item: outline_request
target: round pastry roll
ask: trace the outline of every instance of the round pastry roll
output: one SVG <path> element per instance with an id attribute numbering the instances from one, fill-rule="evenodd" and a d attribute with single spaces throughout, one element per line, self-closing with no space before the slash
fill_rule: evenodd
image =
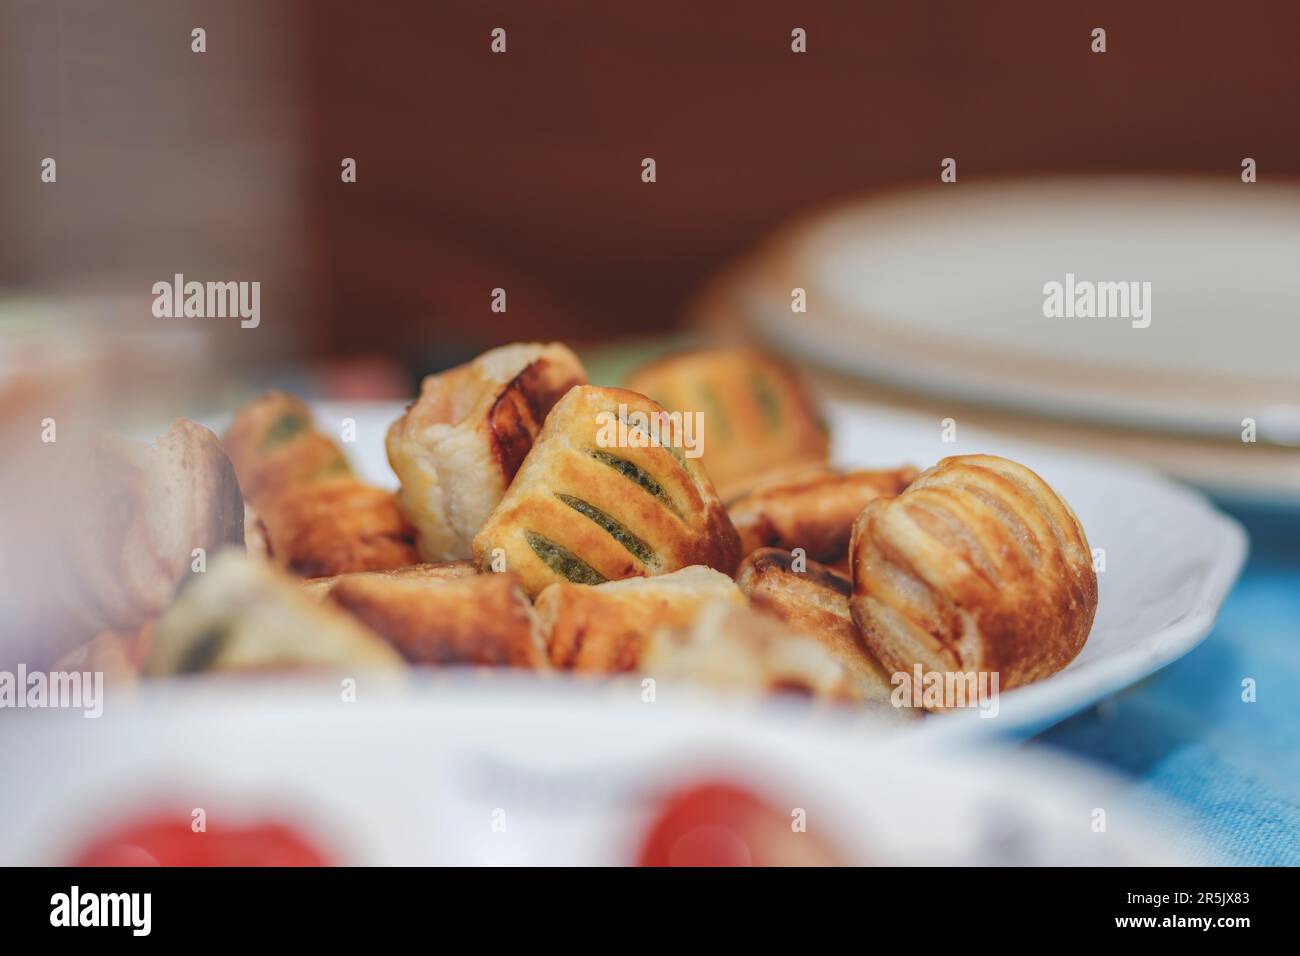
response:
<path id="1" fill-rule="evenodd" d="M 551 661 L 555 666 L 585 672 L 618 672 L 635 670 L 647 641 L 657 629 L 686 627 L 703 605 L 719 601 L 742 605 L 745 600 L 731 577 L 710 568 L 695 566 L 651 578 L 633 578 L 592 587 L 565 582 L 550 585 L 537 596 L 536 609 L 546 635 Z"/>
<path id="2" fill-rule="evenodd" d="M 414 529 L 407 523 L 392 492 L 365 484 L 353 474 L 340 448 L 317 428 L 309 409 L 301 400 L 281 392 L 269 392 L 238 410 L 223 440 L 251 507 L 245 537 L 252 551 L 299 576 L 314 577 L 410 565 L 417 560 Z"/>
<path id="3" fill-rule="evenodd" d="M 244 503 L 233 467 L 215 433 L 191 421 L 177 418 L 166 433 L 148 445 L 113 435 L 99 437 L 85 456 L 77 455 L 65 476 L 63 520 L 58 529 L 64 537 L 67 576 L 59 581 L 62 592 L 72 610 L 87 624 L 98 629 L 135 630 L 167 606 L 181 581 L 190 574 L 196 548 L 211 554 L 225 546 L 244 546 Z"/>
<path id="4" fill-rule="evenodd" d="M 473 542 L 474 559 L 486 570 L 518 572 L 529 595 L 536 596 L 545 586 L 562 581 L 586 584 L 668 573 L 698 563 L 730 574 L 739 560 L 737 534 L 706 474 L 682 443 L 670 417 L 646 397 L 623 389 L 583 386 L 572 389 L 555 405 L 510 487 Z"/>
<path id="5" fill-rule="evenodd" d="M 729 514 L 740 536 L 742 554 L 747 555 L 760 548 L 773 547 L 789 550 L 801 548 L 809 559 L 830 564 L 846 562 L 853 523 L 867 503 L 877 497 L 897 495 L 917 476 L 917 469 L 908 466 L 890 470 L 861 470 L 841 472 L 825 468 L 812 469 L 796 476 L 766 481 L 729 505 Z"/>
<path id="6" fill-rule="evenodd" d="M 279 670 L 302 668 L 403 668 L 403 658 L 390 644 L 340 608 L 311 598 L 293 579 L 269 565 L 230 549 L 214 556 L 205 573 L 191 575 L 156 624 L 143 664 L 143 674 L 153 676 L 219 671 Z"/>
<path id="7" fill-rule="evenodd" d="M 797 633 L 814 638 L 842 664 L 864 700 L 882 703 L 889 701 L 892 690 L 890 677 L 871 654 L 852 619 L 850 609 L 851 581 L 815 561 L 798 562 L 790 552 L 774 548 L 763 548 L 749 554 L 741 563 L 736 574 L 736 584 L 755 610 L 781 621 Z"/>
<path id="8" fill-rule="evenodd" d="M 328 600 L 348 611 L 391 644 L 412 664 L 502 666 L 537 668 L 546 667 L 546 647 L 531 603 L 513 574 L 461 574 L 459 562 L 455 567 L 441 566 L 448 573 L 404 574 L 373 572 L 341 576 L 329 591 Z"/>
<path id="9" fill-rule="evenodd" d="M 340 448 L 326 435 L 317 430 L 311 411 L 303 401 L 283 392 L 271 391 L 244 405 L 235 415 L 222 440 L 223 445 L 233 464 L 245 499 L 258 509 L 287 490 L 317 480 L 350 476 L 350 467 Z"/>
<path id="10" fill-rule="evenodd" d="M 258 517 L 258 529 L 267 559 L 297 576 L 308 578 L 401 567 L 414 563 L 417 559 L 412 528 L 406 522 L 392 492 L 365 484 L 352 476 L 306 482 L 265 503 Z"/>
<path id="11" fill-rule="evenodd" d="M 424 379 L 419 399 L 389 429 L 386 444 L 389 461 L 401 483 L 399 501 L 404 513 L 417 530 L 420 556 L 429 563 L 469 558 L 473 537 L 502 498 L 555 402 L 571 388 L 588 380 L 580 361 L 567 347 L 559 344 L 519 343 L 492 349 L 468 363 Z"/>
<path id="12" fill-rule="evenodd" d="M 924 673 L 997 673 L 1001 691 L 1047 677 L 1075 658 L 1089 634 L 1097 603 L 1097 582 L 1085 533 L 1070 507 L 1033 470 L 996 455 L 949 456 L 916 478 L 900 496 L 871 500 L 855 523 L 850 549 L 853 583 L 851 614 L 870 648 L 888 671 L 914 674 L 918 664 Z"/>
<path id="13" fill-rule="evenodd" d="M 725 501 L 751 486 L 759 476 L 825 463 L 829 450 L 829 436 L 808 393 L 795 373 L 777 358 L 756 350 L 743 348 L 723 348 L 688 352 L 657 360 L 636 371 L 627 382 L 628 388 L 646 395 L 669 411 L 701 415 L 704 424 L 703 461 L 706 472 Z"/>
<path id="14" fill-rule="evenodd" d="M 682 680 L 713 684 L 751 692 L 782 692 L 843 701 L 861 701 L 862 691 L 844 665 L 819 640 L 791 631 L 786 625 L 743 604 L 716 602 L 701 607 L 684 629 L 663 628 L 652 633 L 640 658 L 640 672 L 657 680 L 673 683 Z"/>

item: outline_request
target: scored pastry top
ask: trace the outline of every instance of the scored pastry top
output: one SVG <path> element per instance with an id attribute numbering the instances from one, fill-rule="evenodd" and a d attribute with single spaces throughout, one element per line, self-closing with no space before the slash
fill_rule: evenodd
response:
<path id="1" fill-rule="evenodd" d="M 739 559 L 737 534 L 702 467 L 684 450 L 664 441 L 656 442 L 640 425 L 664 410 L 644 396 L 624 389 L 583 386 L 572 389 L 554 408 L 509 489 L 474 541 L 474 557 L 486 570 L 501 562 L 520 574 L 530 595 L 559 580 L 587 584 L 671 572 L 695 563 L 731 573 Z"/>
<path id="2" fill-rule="evenodd" d="M 761 351 L 745 348 L 717 348 L 691 351 L 665 357 L 639 368 L 628 380 L 627 387 L 644 394 L 670 411 L 702 414 L 705 426 L 704 467 L 720 494 L 727 500 L 748 488 L 761 476 L 827 462 L 830 437 L 813 401 L 795 372 L 781 361 Z"/>
<path id="3" fill-rule="evenodd" d="M 871 501 L 855 524 L 851 553 L 854 583 L 853 614 L 871 649 L 888 669 L 908 671 L 916 664 L 936 672 L 998 671 L 1002 690 L 1053 674 L 1074 658 L 1086 640 L 1097 605 L 1097 581 L 1086 536 L 1075 514 L 1044 480 L 1025 466 L 994 455 L 948 457 L 916 478 L 902 495 Z"/>
<path id="4" fill-rule="evenodd" d="M 518 343 L 490 350 L 467 364 L 424 378 L 419 399 L 390 427 L 386 441 L 387 456 L 402 485 L 398 498 L 404 513 L 417 529 L 421 557 L 428 562 L 468 559 L 473 538 L 499 500 L 521 465 L 553 404 L 572 387 L 586 382 L 586 373 L 574 353 L 561 344 Z"/>

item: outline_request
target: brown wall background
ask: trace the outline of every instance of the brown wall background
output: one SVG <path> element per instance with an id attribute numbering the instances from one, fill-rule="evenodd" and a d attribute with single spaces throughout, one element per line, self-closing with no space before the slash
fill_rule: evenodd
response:
<path id="1" fill-rule="evenodd" d="M 796 3 L 751 0 L 732 3 L 490 3 L 427 5 L 419 13 L 341 3 L 320 4 L 310 21 L 314 154 L 358 157 L 360 180 L 344 187 L 326 162 L 312 206 L 331 293 L 320 344 L 358 348 L 451 338 L 504 340 L 522 335 L 599 336 L 656 331 L 674 324 L 688 295 L 712 269 L 790 214 L 846 195 L 937 176 L 942 157 L 958 158 L 960 181 L 1039 170 L 1204 170 L 1237 176 L 1242 156 L 1255 156 L 1265 177 L 1300 171 L 1300 69 L 1295 52 L 1300 6 L 1287 1 L 1256 4 L 974 2 Z M 508 322 L 487 312 L 489 289 L 508 288 Z M 508 30 L 508 53 L 491 55 L 488 33 L 498 25 Z M 1108 29 L 1108 53 L 1092 54 L 1089 35 L 1096 25 Z M 790 53 L 790 30 L 807 29 L 808 54 Z M 657 159 L 658 183 L 640 183 L 640 160 Z"/>
<path id="2" fill-rule="evenodd" d="M 394 353 L 415 367 L 444 364 L 488 344 L 525 336 L 588 340 L 671 329 L 691 293 L 714 269 L 785 218 L 810 206 L 912 180 L 936 181 L 941 158 L 956 157 L 961 183 L 995 175 L 1068 170 L 1198 170 L 1236 177 L 1242 156 L 1256 157 L 1262 179 L 1300 172 L 1300 72 L 1295 51 L 1300 5 L 1288 0 L 1249 4 L 918 0 L 874 3 L 774 2 L 648 3 L 416 2 L 125 0 L 0 0 L 7 61 L 2 126 L 0 281 L 12 288 L 97 288 L 108 281 L 137 288 L 182 267 L 205 278 L 261 278 L 268 335 L 256 339 L 260 355 Z M 38 165 L 53 141 L 62 152 L 58 194 L 38 184 Z M 188 51 L 190 24 L 208 28 L 210 53 L 197 58 Z M 358 159 L 359 182 L 341 184 L 338 165 L 345 155 Z M 809 53 L 790 53 L 790 30 L 807 29 Z M 491 289 L 507 288 L 509 312 L 489 312 Z M 1108 30 L 1108 53 L 1090 53 L 1090 30 Z M 491 54 L 489 32 L 507 29 L 508 53 Z M 658 183 L 640 182 L 640 161 L 656 158 Z"/>

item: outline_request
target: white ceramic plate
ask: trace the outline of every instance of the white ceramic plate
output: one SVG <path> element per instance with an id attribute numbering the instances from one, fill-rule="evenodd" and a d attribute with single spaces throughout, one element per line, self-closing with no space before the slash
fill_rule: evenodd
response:
<path id="1" fill-rule="evenodd" d="M 988 452 L 1016 459 L 1040 473 L 1075 508 L 1093 548 L 1105 550 L 1105 570 L 1099 574 L 1099 607 L 1091 635 L 1080 655 L 1065 670 L 1045 681 L 1003 694 L 996 718 L 980 718 L 972 711 L 924 721 L 918 732 L 933 737 L 1017 730 L 1030 733 L 1144 677 L 1187 652 L 1206 636 L 1245 559 L 1246 536 L 1238 524 L 1211 507 L 1203 497 L 1142 468 L 977 433 L 956 422 L 956 442 L 943 441 L 943 423 L 874 407 L 834 404 L 827 409 L 834 441 L 833 454 L 838 465 L 884 467 L 909 462 L 924 468 L 950 454 Z M 335 435 L 342 435 L 345 418 L 355 422 L 355 442 L 344 445 L 361 475 L 377 484 L 396 486 L 382 446 L 387 427 L 403 410 L 399 404 L 323 404 L 316 407 L 319 426 Z"/>
<path id="2" fill-rule="evenodd" d="M 65 863 L 104 831 L 158 814 L 186 826 L 200 807 L 211 831 L 272 821 L 292 827 L 336 862 L 364 865 L 453 864 L 632 864 L 663 796 L 686 785 L 722 781 L 751 790 L 784 821 L 803 810 L 808 834 L 850 864 L 1181 864 L 1204 860 L 1204 850 L 1184 844 L 1175 814 L 1142 812 L 1123 784 L 1066 760 L 984 747 L 934 757 L 926 748 L 864 743 L 853 720 L 814 717 L 789 701 L 744 707 L 712 700 L 641 702 L 634 686 L 542 683 L 504 674 L 492 679 L 442 679 L 425 673 L 403 694 L 359 680 L 357 702 L 342 703 L 337 681 L 261 682 L 240 686 L 186 682 L 155 688 L 133 704 L 110 703 L 97 721 L 69 712 L 22 712 L 0 722 L 7 783 L 0 791 L 0 865 Z"/>
<path id="3" fill-rule="evenodd" d="M 1300 447 L 1300 186 L 1275 183 L 1244 185 L 1229 171 L 1223 178 L 1033 178 L 1007 182 L 938 184 L 845 205 L 803 220 L 774 238 L 740 275 L 736 297 L 741 310 L 765 336 L 791 352 L 847 372 L 937 395 L 1080 420 L 1164 429 L 1239 441 L 1244 417 L 1256 419 L 1259 441 Z M 1150 325 L 1135 329 L 1136 318 L 1045 318 L 1043 285 L 1067 277 L 1094 282 L 1150 282 Z M 791 312 L 791 290 L 806 289 L 808 313 Z"/>
<path id="4" fill-rule="evenodd" d="M 1203 850 L 1171 843 L 1176 817 L 1142 814 L 1116 782 L 1063 760 L 1031 759 L 975 740 L 997 731 L 1036 729 L 1134 681 L 1187 651 L 1205 635 L 1244 558 L 1244 533 L 1194 494 L 1141 469 L 1010 442 L 958 428 L 956 443 L 941 441 L 941 423 L 876 408 L 831 406 L 836 461 L 846 465 L 929 464 L 946 454 L 987 451 L 1016 457 L 1041 473 L 1075 506 L 1093 545 L 1107 550 L 1096 623 L 1082 654 L 1058 676 L 1003 694 L 991 720 L 971 710 L 904 724 L 851 708 L 809 708 L 800 701 L 749 698 L 661 682 L 654 703 L 644 702 L 638 677 L 593 681 L 501 671 L 414 671 L 402 678 L 357 675 L 357 701 L 343 702 L 337 678 L 182 680 L 143 685 L 138 695 L 110 695 L 96 721 L 73 711 L 20 711 L 0 720 L 0 746 L 8 771 L 0 796 L 0 864 L 63 862 L 103 830 L 153 811 L 184 820 L 198 806 L 214 821 L 287 822 L 342 862 L 378 864 L 443 863 L 631 863 L 662 795 L 701 780 L 739 782 L 784 814 L 803 808 L 811 832 L 851 863 L 1174 863 L 1205 859 Z M 350 418 L 356 442 L 345 445 L 364 478 L 393 485 L 383 451 L 383 433 L 402 409 L 396 404 L 322 404 L 315 407 L 320 428 L 339 435 Z M 1098 808 L 1109 814 L 1105 833 L 1096 830 Z M 504 812 L 505 832 L 491 825 Z"/>

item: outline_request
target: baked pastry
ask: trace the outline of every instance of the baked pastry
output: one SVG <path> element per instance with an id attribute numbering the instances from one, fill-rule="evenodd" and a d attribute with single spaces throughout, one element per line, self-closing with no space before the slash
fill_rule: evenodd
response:
<path id="1" fill-rule="evenodd" d="M 656 577 L 631 579 L 590 586 L 562 581 L 548 586 L 536 599 L 536 610 L 547 638 L 550 660 L 555 666 L 585 672 L 623 672 L 637 669 L 644 643 L 657 628 L 684 628 L 705 604 L 717 602 L 743 605 L 744 599 L 733 581 L 726 575 L 704 566 L 694 566 Z"/>
<path id="2" fill-rule="evenodd" d="M 808 559 L 831 564 L 846 561 L 853 523 L 869 501 L 877 497 L 897 495 L 917 476 L 917 469 L 906 466 L 890 470 L 861 470 L 840 472 L 823 468 L 813 469 L 795 477 L 764 482 L 729 505 L 728 512 L 740 536 L 742 554 L 749 554 L 758 548 L 773 547 L 789 550 L 800 548 Z"/>
<path id="3" fill-rule="evenodd" d="M 270 561 L 298 576 L 310 578 L 407 566 L 417 561 L 413 531 L 402 516 L 392 493 L 349 477 L 316 480 L 298 486 L 264 504 L 257 513 Z"/>
<path id="4" fill-rule="evenodd" d="M 314 597 L 321 599 L 327 598 L 335 585 L 346 580 L 377 578 L 393 578 L 416 581 L 439 581 L 454 580 L 479 574 L 477 566 L 470 561 L 457 561 L 438 563 L 420 563 L 398 568 L 364 572 L 356 572 L 307 580 L 302 583 L 303 590 Z"/>
<path id="5" fill-rule="evenodd" d="M 331 438 L 317 430 L 312 413 L 304 401 L 280 391 L 270 391 L 241 407 L 232 420 L 222 440 L 235 468 L 246 500 L 256 507 L 290 489 L 319 479 L 350 476 L 351 469 L 342 451 Z"/>
<path id="6" fill-rule="evenodd" d="M 343 576 L 329 591 L 329 600 L 343 608 L 396 647 L 411 664 L 455 665 L 459 664 L 535 668 L 546 667 L 546 649 L 533 609 L 516 576 L 508 572 L 443 577 L 374 573 Z"/>
<path id="7" fill-rule="evenodd" d="M 256 513 L 256 531 L 249 536 L 272 562 L 303 578 L 405 566 L 417 562 L 413 530 L 404 519 L 393 494 L 358 480 L 340 449 L 329 437 L 317 431 L 310 411 L 302 401 L 281 392 L 270 392 L 240 409 L 223 438 L 247 499 Z"/>
<path id="8" fill-rule="evenodd" d="M 671 447 L 672 428 L 643 428 L 647 421 L 662 421 L 663 410 L 642 395 L 621 389 L 582 386 L 572 389 L 555 405 L 510 487 L 473 542 L 473 557 L 485 570 L 506 568 L 518 572 L 530 596 L 559 581 L 587 584 L 668 573 L 697 563 L 730 573 L 739 559 L 737 535 L 706 474 L 680 447 Z"/>
<path id="9" fill-rule="evenodd" d="M 390 668 L 404 666 L 400 655 L 389 644 L 342 610 L 312 599 L 293 580 L 267 564 L 229 550 L 209 561 L 207 573 L 194 575 L 159 620 L 144 663 L 144 673 L 152 676 L 226 670 L 251 670 L 308 667 L 345 668 Z"/>
<path id="10" fill-rule="evenodd" d="M 687 627 L 678 630 L 660 629 L 647 642 L 642 657 L 640 672 L 658 681 L 688 680 L 716 684 L 753 692 L 783 691 L 847 701 L 861 699 L 861 692 L 843 665 L 817 640 L 793 632 L 783 624 L 744 605 L 713 603 L 701 608 Z"/>
<path id="11" fill-rule="evenodd" d="M 888 671 L 912 673 L 918 664 L 924 673 L 997 673 L 1000 691 L 1047 677 L 1064 667 L 1079 653 L 1089 633 L 1097 605 L 1097 581 L 1085 532 L 1069 507 L 1035 472 L 1013 461 L 987 454 L 948 457 L 916 478 L 902 495 L 871 501 L 855 524 L 851 549 L 854 589 L 851 601 L 852 615 L 872 652 Z"/>
<path id="12" fill-rule="evenodd" d="M 722 348 L 688 352 L 661 359 L 640 368 L 629 379 L 626 387 L 646 395 L 671 412 L 702 414 L 704 423 L 703 466 L 725 501 L 751 486 L 759 476 L 826 463 L 829 450 L 829 435 L 818 415 L 815 404 L 794 372 L 775 357 L 750 348 Z"/>
<path id="13" fill-rule="evenodd" d="M 169 604 L 179 582 L 190 575 L 197 548 L 206 555 L 228 546 L 242 547 L 244 506 L 234 469 L 213 432 L 191 421 L 177 418 L 166 433 L 148 445 L 108 434 L 98 439 L 85 458 L 79 457 L 66 475 L 62 498 L 65 503 L 66 572 L 60 584 L 68 604 L 91 630 L 135 631 Z"/>
<path id="14" fill-rule="evenodd" d="M 417 530 L 420 555 L 425 561 L 436 562 L 469 558 L 472 539 L 501 498 L 527 454 L 552 405 L 573 386 L 587 382 L 585 371 L 576 356 L 564 345 L 526 343 L 492 349 L 471 362 L 424 379 L 419 399 L 389 429 L 386 442 L 389 461 L 401 482 L 399 500 L 404 513 Z"/>
<path id="15" fill-rule="evenodd" d="M 736 576 L 736 583 L 753 608 L 782 622 L 794 632 L 814 638 L 844 666 L 862 698 L 869 701 L 888 702 L 893 691 L 890 677 L 876 660 L 859 634 L 850 612 L 849 600 L 853 585 L 849 579 L 814 561 L 807 561 L 803 570 L 798 570 L 790 552 L 772 548 L 765 548 L 753 552 L 742 561 Z"/>

